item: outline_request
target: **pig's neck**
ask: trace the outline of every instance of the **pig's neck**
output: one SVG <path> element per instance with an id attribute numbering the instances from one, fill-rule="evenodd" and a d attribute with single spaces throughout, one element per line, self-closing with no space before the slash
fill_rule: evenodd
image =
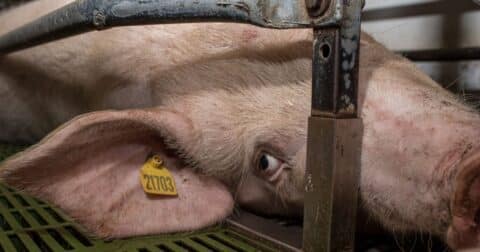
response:
<path id="1" fill-rule="evenodd" d="M 406 67 L 409 63 L 398 61 L 385 63 L 383 67 L 372 70 L 362 76 L 366 86 L 361 87 L 365 93 L 362 114 L 365 126 L 363 143 L 361 188 L 363 202 L 370 213 L 395 230 L 432 230 L 439 235 L 444 234 L 450 221 L 450 213 L 449 206 L 457 171 L 456 167 L 464 155 L 471 150 L 479 147 L 480 137 L 480 116 L 412 67 Z"/>

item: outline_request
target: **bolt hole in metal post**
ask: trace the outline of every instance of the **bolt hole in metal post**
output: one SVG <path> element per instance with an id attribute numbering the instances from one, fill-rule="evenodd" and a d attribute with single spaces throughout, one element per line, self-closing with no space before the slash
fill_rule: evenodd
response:
<path id="1" fill-rule="evenodd" d="M 328 59 L 331 53 L 331 48 L 329 44 L 328 43 L 324 43 L 326 44 L 321 45 L 320 49 L 321 55 L 323 59 Z"/>

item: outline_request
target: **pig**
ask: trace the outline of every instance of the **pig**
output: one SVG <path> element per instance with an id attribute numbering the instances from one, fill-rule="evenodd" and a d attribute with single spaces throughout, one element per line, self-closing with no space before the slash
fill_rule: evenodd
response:
<path id="1" fill-rule="evenodd" d="M 0 178 L 4 183 L 55 204 L 97 236 L 112 238 L 195 230 L 220 222 L 238 205 L 265 215 L 302 216 L 307 130 L 307 119 L 310 113 L 312 30 L 270 30 L 243 24 L 210 23 L 159 25 L 116 28 L 76 36 L 0 57 L 0 141 L 39 143 L 0 164 Z M 390 230 L 425 232 L 441 237 L 453 248 L 479 247 L 480 167 L 480 116 L 478 112 L 444 89 L 416 68 L 414 64 L 388 50 L 363 32 L 360 53 L 359 110 L 364 126 L 361 157 L 360 204 L 362 211 Z M 159 155 L 175 179 L 178 197 L 153 196 L 144 193 L 139 181 L 139 172 L 146 158 L 153 153 Z M 69 2 L 65 0 L 39 0 L 0 15 L 0 31 L 5 32 Z"/>

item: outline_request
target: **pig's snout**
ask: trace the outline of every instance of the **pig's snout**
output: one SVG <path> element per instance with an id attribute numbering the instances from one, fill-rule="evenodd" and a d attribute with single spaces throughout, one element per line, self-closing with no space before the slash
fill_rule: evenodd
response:
<path id="1" fill-rule="evenodd" d="M 452 218 L 450 226 L 447 233 L 447 242 L 452 248 L 457 249 L 476 247 L 480 246 L 480 149 L 478 149 L 465 158 L 458 166 L 459 172 L 456 177 L 455 182 L 455 189 L 451 203 L 451 210 Z"/>

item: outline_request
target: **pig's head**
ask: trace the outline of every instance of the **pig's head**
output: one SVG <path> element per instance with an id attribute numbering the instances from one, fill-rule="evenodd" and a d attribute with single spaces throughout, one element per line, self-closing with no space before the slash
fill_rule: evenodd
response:
<path id="1" fill-rule="evenodd" d="M 50 202 L 59 207 L 93 233 L 103 237 L 122 237 L 147 234 L 195 230 L 221 221 L 229 215 L 237 202 L 253 210 L 268 214 L 301 215 L 303 202 L 303 176 L 305 153 L 306 122 L 308 111 L 308 84 L 301 82 L 291 85 L 261 86 L 253 88 L 201 90 L 192 95 L 179 96 L 169 104 L 149 109 L 92 112 L 73 119 L 54 131 L 39 143 L 9 159 L 1 165 L 1 177 L 7 184 Z M 153 153 L 160 156 L 175 179 L 178 197 L 146 195 L 140 183 L 140 169 L 148 156 Z"/>
<path id="2" fill-rule="evenodd" d="M 301 216 L 303 212 L 303 197 L 304 187 L 303 183 L 305 167 L 306 147 L 306 123 L 309 111 L 309 85 L 301 82 L 292 85 L 264 86 L 243 89 L 238 93 L 220 90 L 214 92 L 210 91 L 205 95 L 188 98 L 188 112 L 184 111 L 183 114 L 189 114 L 202 136 L 199 143 L 187 146 L 186 152 L 194 154 L 193 159 L 201 170 L 210 176 L 222 178 L 225 183 L 233 188 L 235 202 L 255 212 L 272 215 L 291 216 Z M 209 111 L 206 115 L 203 111 Z"/>

